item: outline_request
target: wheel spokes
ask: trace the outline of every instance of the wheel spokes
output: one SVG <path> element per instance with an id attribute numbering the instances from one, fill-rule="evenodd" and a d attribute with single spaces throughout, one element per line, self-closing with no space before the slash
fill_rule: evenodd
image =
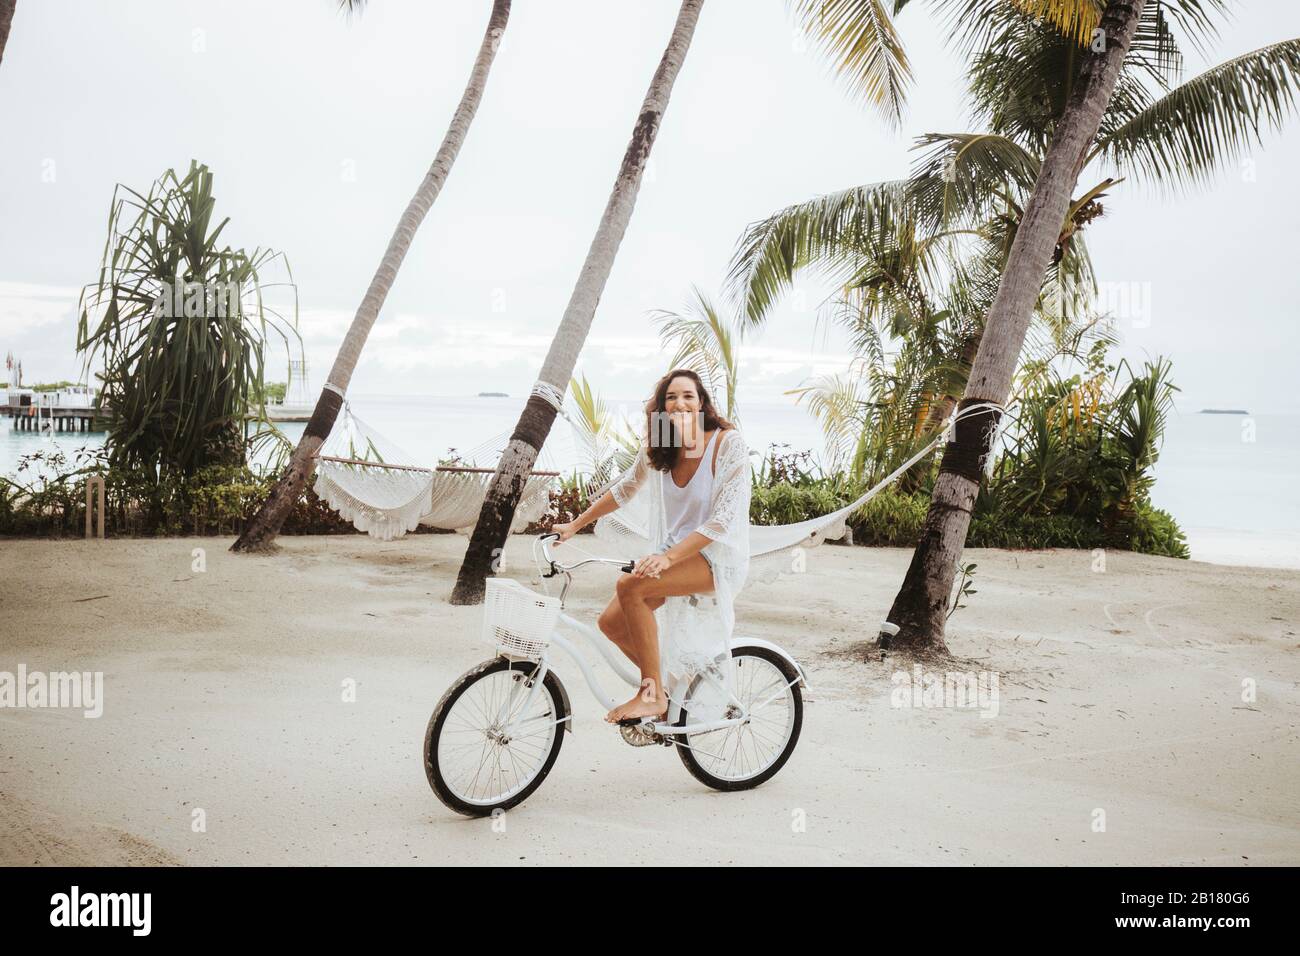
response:
<path id="1" fill-rule="evenodd" d="M 468 687 L 452 704 L 435 743 L 436 759 L 446 786 L 465 802 L 487 804 L 503 801 L 527 786 L 541 770 L 551 750 L 555 734 L 561 732 L 552 695 L 543 683 L 530 699 L 526 672 L 509 668 L 487 674 Z"/>
<path id="2" fill-rule="evenodd" d="M 794 694 L 791 683 L 780 669 L 765 659 L 756 657 L 734 658 L 734 693 L 748 718 L 745 723 L 710 731 L 687 735 L 687 743 L 707 774 L 730 780 L 741 780 L 755 776 L 770 767 L 783 752 L 793 730 L 794 716 Z M 689 699 L 686 705 L 688 724 L 690 720 Z"/>

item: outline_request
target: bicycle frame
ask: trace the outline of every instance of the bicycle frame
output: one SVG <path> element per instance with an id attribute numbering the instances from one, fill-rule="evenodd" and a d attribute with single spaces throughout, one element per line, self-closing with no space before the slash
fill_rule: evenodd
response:
<path id="1" fill-rule="evenodd" d="M 605 691 L 589 662 L 578 646 L 558 633 L 561 625 L 568 628 L 594 647 L 619 678 L 635 689 L 641 686 L 640 675 L 632 673 L 626 660 L 616 653 L 608 640 L 594 628 L 578 620 L 563 610 L 563 600 L 571 580 L 571 571 L 581 565 L 591 563 L 611 563 L 626 567 L 627 563 L 608 559 L 591 559 L 567 566 L 554 561 L 546 545 L 547 534 L 537 539 L 552 570 L 546 577 L 565 575 L 566 581 L 560 597 L 561 611 L 549 647 L 536 658 L 504 655 L 514 660 L 539 664 L 529 683 L 529 691 L 518 712 L 527 711 L 551 667 L 551 648 L 560 648 L 577 664 L 592 695 L 609 710 L 619 703 Z M 677 679 L 668 693 L 669 707 L 664 719 L 646 725 L 651 732 L 669 736 L 712 731 L 747 723 L 750 718 L 743 705 L 708 669 L 698 673 L 706 682 L 722 693 L 739 716 L 676 726 L 682 711 L 682 702 L 694 675 Z M 496 716 L 506 737 L 515 729 L 514 704 L 517 693 L 512 693 Z M 780 695 L 779 690 L 754 708 L 755 713 Z M 572 711 L 556 723 L 567 722 L 572 731 Z M 803 678 L 802 670 L 797 668 L 800 682 Z"/>

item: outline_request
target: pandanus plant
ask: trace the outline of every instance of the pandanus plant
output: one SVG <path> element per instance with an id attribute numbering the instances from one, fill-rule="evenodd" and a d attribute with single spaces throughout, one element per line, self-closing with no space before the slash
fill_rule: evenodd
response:
<path id="1" fill-rule="evenodd" d="M 267 341 L 278 341 L 291 354 L 299 348 L 296 294 L 291 281 L 268 282 L 266 274 L 288 269 L 283 255 L 268 249 L 243 250 L 222 243 L 228 219 L 217 220 L 212 172 L 194 161 L 184 177 L 169 169 L 144 194 L 119 184 L 111 204 L 108 235 L 98 280 L 82 289 L 76 345 L 89 371 L 96 359 L 102 361 L 100 403 L 109 412 L 108 457 L 110 464 L 155 480 L 189 475 L 208 465 L 243 465 L 245 454 L 243 431 L 251 395 L 262 392 Z M 264 407 L 251 408 L 267 426 Z"/>

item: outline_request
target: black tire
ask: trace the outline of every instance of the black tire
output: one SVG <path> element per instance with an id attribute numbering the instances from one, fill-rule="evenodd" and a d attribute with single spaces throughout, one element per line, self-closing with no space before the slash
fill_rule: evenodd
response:
<path id="1" fill-rule="evenodd" d="M 536 673 L 537 665 L 530 662 L 513 661 L 500 656 L 480 664 L 463 675 L 447 690 L 435 708 L 428 724 L 423 747 L 423 761 L 428 781 L 434 792 L 445 805 L 458 813 L 476 817 L 489 816 L 496 810 L 507 810 L 521 803 L 535 791 L 547 777 L 560 752 L 567 724 L 557 722 L 553 742 L 540 772 L 523 789 L 507 798 L 490 804 L 470 802 L 459 797 L 446 782 L 439 764 L 437 744 L 450 711 L 457 700 L 479 680 L 502 671 L 519 672 L 523 680 Z M 565 698 L 559 678 L 549 670 L 543 682 L 543 688 L 549 697 L 558 722 L 569 716 L 565 708 Z"/>
<path id="2" fill-rule="evenodd" d="M 793 721 L 788 738 L 778 758 L 761 772 L 751 777 L 736 780 L 715 776 L 703 767 L 690 747 L 685 734 L 675 735 L 675 742 L 678 755 L 692 776 L 707 786 L 720 791 L 733 792 L 755 788 L 773 777 L 789 759 L 798 741 L 802 727 L 803 705 L 800 683 L 790 684 L 793 700 Z M 776 667 L 788 682 L 795 681 L 799 674 L 792 664 L 781 655 L 767 648 L 752 646 L 744 646 L 733 649 L 732 656 L 738 666 L 743 667 L 743 657 L 760 658 Z M 685 706 L 675 725 L 679 727 L 685 726 L 690 718 Z M 685 695 L 688 704 L 696 687 L 704 678 L 696 677 Z"/>

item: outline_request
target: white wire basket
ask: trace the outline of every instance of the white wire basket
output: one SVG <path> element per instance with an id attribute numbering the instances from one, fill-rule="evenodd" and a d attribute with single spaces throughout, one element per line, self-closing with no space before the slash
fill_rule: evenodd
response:
<path id="1" fill-rule="evenodd" d="M 559 598 L 536 593 L 511 579 L 491 577 L 486 580 L 483 620 L 483 638 L 504 653 L 528 657 L 538 657 L 549 645 L 560 611 Z"/>

